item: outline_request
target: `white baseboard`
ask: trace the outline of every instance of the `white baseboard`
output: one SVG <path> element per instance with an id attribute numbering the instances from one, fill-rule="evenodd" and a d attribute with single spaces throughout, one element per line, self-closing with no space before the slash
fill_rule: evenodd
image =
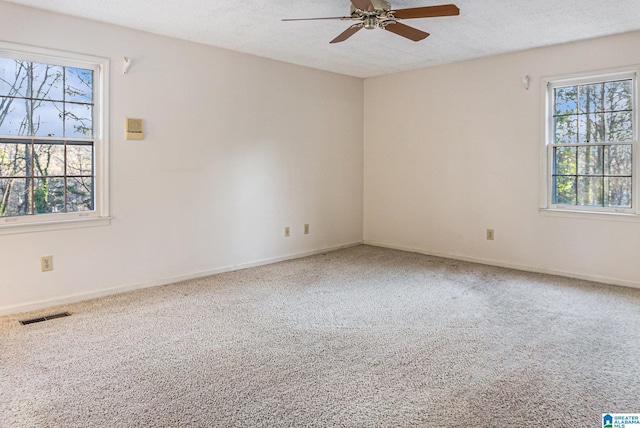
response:
<path id="1" fill-rule="evenodd" d="M 411 252 L 433 256 L 507 268 L 529 272 L 548 274 L 614 285 L 640 289 L 640 282 L 630 281 L 613 278 L 590 275 L 585 274 L 510 263 L 487 259 L 477 258 L 437 252 L 416 248 L 401 246 L 374 241 L 365 240 L 342 245 L 266 259 L 204 271 L 133 284 L 126 285 L 85 293 L 79 293 L 62 296 L 57 298 L 42 300 L 0 308 L 0 316 L 12 315 L 42 309 L 49 307 L 67 304 L 115 294 L 164 285 L 213 275 L 295 259 L 351 247 L 363 244 L 368 245 Z"/>
<path id="2" fill-rule="evenodd" d="M 320 249 L 271 258 L 199 272 L 159 279 L 151 281 L 126 285 L 84 293 L 71 294 L 51 299 L 34 301 L 27 303 L 4 307 L 0 307 L 0 316 L 13 315 L 20 313 L 32 311 L 96 298 L 131 291 L 170 284 L 182 281 L 204 277 L 227 272 L 245 269 L 309 256 L 351 247 L 361 245 L 362 241 L 351 243 Z"/>
<path id="3" fill-rule="evenodd" d="M 438 257 L 482 264 L 487 265 L 501 267 L 528 272 L 547 274 L 570 278 L 590 281 L 619 286 L 634 288 L 640 288 L 640 282 L 619 279 L 579 273 L 518 264 L 503 262 L 495 260 L 486 259 L 462 256 L 453 254 L 435 252 L 422 249 L 400 246 L 374 241 L 364 240 L 363 244 L 374 246 L 405 251 Z"/>

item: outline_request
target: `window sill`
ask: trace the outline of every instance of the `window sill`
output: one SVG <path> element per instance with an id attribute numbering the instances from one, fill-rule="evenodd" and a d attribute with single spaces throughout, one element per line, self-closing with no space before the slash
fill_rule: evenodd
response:
<path id="1" fill-rule="evenodd" d="M 562 209 L 556 209 L 540 208 L 539 213 L 544 216 L 557 217 L 571 218 L 595 220 L 613 221 L 628 222 L 640 222 L 640 215 L 628 213 L 599 212 Z"/>
<path id="2" fill-rule="evenodd" d="M 57 230 L 74 229 L 93 227 L 104 226 L 110 225 L 111 221 L 111 217 L 93 217 L 91 218 L 73 219 L 52 221 L 36 223 L 10 224 L 6 224 L 0 225 L 0 235 L 27 233 L 49 231 Z"/>

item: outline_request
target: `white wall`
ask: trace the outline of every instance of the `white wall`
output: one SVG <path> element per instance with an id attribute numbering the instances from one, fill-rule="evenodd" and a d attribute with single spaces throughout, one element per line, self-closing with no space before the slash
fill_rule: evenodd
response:
<path id="1" fill-rule="evenodd" d="M 153 285 L 214 271 L 355 243 L 362 241 L 363 197 L 363 80 L 356 79 L 131 30 L 68 17 L 0 2 L 0 40 L 111 58 L 111 226 L 0 236 L 0 315 L 124 289 Z M 139 117 L 145 120 L 146 137 L 145 141 L 123 141 L 125 117 Z M 39 258 L 53 254 L 54 272 L 40 273 Z M 126 76 L 121 73 L 123 55 L 134 61 Z M 292 227 L 292 237 L 284 238 L 284 226 Z M 303 236 L 303 224 L 310 223 L 311 233 Z"/>
<path id="2" fill-rule="evenodd" d="M 640 32 L 534 50 L 365 80 L 365 242 L 537 271 L 553 272 L 631 286 L 640 287 L 640 222 L 546 216 L 540 213 L 540 160 L 543 119 L 541 77 L 636 64 L 640 63 Z M 526 74 L 532 76 L 531 89 L 525 90 L 521 81 Z M 495 228 L 495 241 L 485 240 L 486 228 Z"/>

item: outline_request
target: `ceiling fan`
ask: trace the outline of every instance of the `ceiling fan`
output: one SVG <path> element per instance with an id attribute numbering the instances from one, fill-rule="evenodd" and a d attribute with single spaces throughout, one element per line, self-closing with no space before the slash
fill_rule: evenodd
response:
<path id="1" fill-rule="evenodd" d="M 456 5 L 452 4 L 438 5 L 392 10 L 390 3 L 386 0 L 351 0 L 351 15 L 339 17 L 285 19 L 281 21 L 327 20 L 350 20 L 356 22 L 329 43 L 343 42 L 363 28 L 368 29 L 381 28 L 416 42 L 429 36 L 429 33 L 422 31 L 399 22 L 399 20 L 421 18 L 459 15 L 460 11 Z"/>

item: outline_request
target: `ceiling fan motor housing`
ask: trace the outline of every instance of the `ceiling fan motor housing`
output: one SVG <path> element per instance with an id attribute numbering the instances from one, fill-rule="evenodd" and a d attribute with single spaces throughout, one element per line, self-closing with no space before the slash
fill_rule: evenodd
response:
<path id="1" fill-rule="evenodd" d="M 385 0 L 370 0 L 375 10 L 371 11 L 362 11 L 358 9 L 352 4 L 351 7 L 351 17 L 359 17 L 362 21 L 362 26 L 366 29 L 371 30 L 384 25 L 380 18 L 386 17 L 385 12 L 389 11 L 391 7 L 389 2 Z"/>
<path id="2" fill-rule="evenodd" d="M 376 17 L 374 16 L 364 17 L 363 25 L 365 29 L 374 29 L 378 26 L 378 21 Z"/>

